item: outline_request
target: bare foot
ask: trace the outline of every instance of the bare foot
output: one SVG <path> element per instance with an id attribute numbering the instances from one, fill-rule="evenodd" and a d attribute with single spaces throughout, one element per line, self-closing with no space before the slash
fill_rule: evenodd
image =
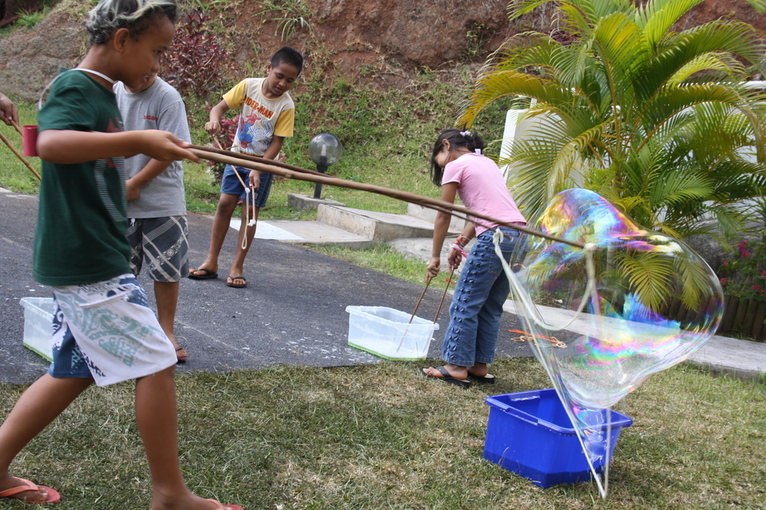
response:
<path id="1" fill-rule="evenodd" d="M 468 372 L 467 367 L 464 367 L 448 363 L 444 365 L 444 369 L 446 369 L 450 376 L 454 377 L 454 378 L 463 380 L 468 377 Z M 427 375 L 438 378 L 442 378 L 443 374 L 436 368 L 430 367 L 422 370 Z"/>
<path id="2" fill-rule="evenodd" d="M 204 267 L 204 264 L 198 268 L 194 268 L 189 270 L 188 277 L 192 279 L 196 279 L 200 280 L 217 278 L 218 274 L 216 269 L 212 269 L 208 267 Z"/>
<path id="3" fill-rule="evenodd" d="M 162 502 L 156 500 L 152 502 L 151 510 L 243 510 L 241 506 L 235 505 L 225 505 L 215 500 L 202 498 L 190 493 L 185 498 Z"/>
<path id="4" fill-rule="evenodd" d="M 471 367 L 467 367 L 467 374 L 482 378 L 488 375 L 488 371 L 487 364 L 483 363 L 476 363 Z"/>
<path id="5" fill-rule="evenodd" d="M 188 359 L 188 354 L 186 350 L 181 346 L 179 346 L 175 348 L 175 350 L 177 358 L 177 363 L 185 363 Z"/>

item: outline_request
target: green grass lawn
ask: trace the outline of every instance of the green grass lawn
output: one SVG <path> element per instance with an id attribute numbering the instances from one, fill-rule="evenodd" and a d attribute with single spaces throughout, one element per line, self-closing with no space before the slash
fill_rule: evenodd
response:
<path id="1" fill-rule="evenodd" d="M 282 366 L 220 374 L 198 373 L 178 376 L 181 464 L 189 485 L 197 494 L 241 505 L 249 510 L 296 509 L 680 509 L 766 508 L 765 487 L 766 384 L 715 377 L 691 366 L 675 367 L 654 376 L 615 408 L 635 420 L 633 426 L 622 430 L 611 467 L 608 498 L 602 501 L 593 482 L 542 489 L 482 458 L 488 409 L 485 396 L 547 387 L 551 384 L 535 359 L 505 359 L 492 366 L 500 380 L 494 387 L 476 387 L 464 390 L 422 377 L 417 371 L 423 363 L 391 362 L 377 365 L 326 369 Z M 148 473 L 132 415 L 132 384 L 125 383 L 103 389 L 91 388 L 24 451 L 12 467 L 15 474 L 52 485 L 63 493 L 59 510 L 145 509 L 149 507 Z M 7 413 L 24 387 L 4 385 L 0 398 L 0 413 Z M 3 502 L 1 508 L 28 508 L 21 503 Z"/>
<path id="2" fill-rule="evenodd" d="M 23 193 L 33 193 L 37 191 L 39 184 L 38 180 L 24 164 L 5 143 L 0 142 L 0 187 Z M 18 153 L 23 155 L 22 138 L 13 127 L 0 122 L 0 131 Z M 20 114 L 20 126 L 36 124 L 36 110 L 31 104 L 17 102 Z M 40 158 L 31 157 L 26 159 L 32 167 L 36 169 L 39 175 L 41 169 Z"/>

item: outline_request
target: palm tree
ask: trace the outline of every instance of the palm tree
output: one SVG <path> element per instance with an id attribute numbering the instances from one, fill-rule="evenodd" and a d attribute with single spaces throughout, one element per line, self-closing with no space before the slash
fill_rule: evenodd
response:
<path id="1" fill-rule="evenodd" d="M 766 194 L 765 91 L 748 88 L 743 82 L 760 70 L 766 44 L 748 23 L 721 19 L 678 32 L 672 29 L 677 21 L 701 0 L 650 0 L 643 5 L 635 5 L 628 0 L 563 0 L 556 7 L 563 29 L 553 36 L 533 31 L 513 37 L 490 58 L 458 122 L 469 127 L 483 109 L 498 98 L 520 96 L 534 100 L 529 114 L 537 121 L 528 136 L 514 142 L 510 158 L 516 170 L 510 183 L 519 204 L 530 218 L 539 214 L 554 194 L 567 188 L 584 187 L 600 193 L 644 227 L 679 238 L 697 234 L 729 235 L 742 228 L 748 199 Z M 517 0 L 508 5 L 511 20 L 553 0 Z M 766 0 L 747 0 L 758 9 L 766 8 Z"/>

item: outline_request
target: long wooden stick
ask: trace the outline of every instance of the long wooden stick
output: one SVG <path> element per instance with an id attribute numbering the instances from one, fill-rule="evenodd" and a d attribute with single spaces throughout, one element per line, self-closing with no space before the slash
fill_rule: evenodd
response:
<path id="1" fill-rule="evenodd" d="M 321 173 L 266 159 L 242 155 L 229 151 L 220 151 L 207 147 L 192 145 L 189 149 L 200 158 L 262 171 L 288 178 L 359 190 L 383 195 L 439 211 L 461 214 L 518 230 L 525 233 L 562 243 L 579 248 L 585 248 L 584 244 L 550 235 L 530 228 L 488 216 L 469 209 L 459 205 L 403 191 L 365 183 L 344 180 Z"/>
<path id="2" fill-rule="evenodd" d="M 19 125 L 15 121 L 11 120 L 11 122 L 14 127 L 18 133 L 18 134 L 23 136 L 22 130 L 21 129 Z"/>
<path id="3" fill-rule="evenodd" d="M 210 137 L 214 144 L 216 148 L 220 150 L 224 150 L 220 143 L 219 142 L 212 133 L 210 133 Z"/>
<path id="4" fill-rule="evenodd" d="M 432 279 L 429 274 L 426 278 L 426 282 L 422 292 L 416 304 L 412 314 L 408 322 L 408 323 L 412 323 L 413 320 L 422 301 Z"/>
<path id="5" fill-rule="evenodd" d="M 41 180 L 41 176 L 30 164 L 13 146 L 7 138 L 0 132 L 0 137 L 3 141 L 9 148 L 26 166 L 35 176 L 39 180 Z"/>
<path id="6" fill-rule="evenodd" d="M 319 172 L 315 170 L 310 170 L 283 162 L 275 160 L 266 159 L 262 157 L 233 151 L 224 149 L 220 147 L 216 149 L 209 147 L 195 145 L 191 145 L 191 149 L 200 149 L 210 153 L 226 156 L 232 156 L 240 160 L 244 160 L 259 163 L 263 163 L 285 169 L 313 175 L 326 176 L 327 174 Z M 239 166 L 245 166 L 240 164 Z"/>
<path id="7" fill-rule="evenodd" d="M 443 293 L 439 304 L 434 318 L 433 323 L 436 323 L 440 314 L 446 295 L 447 291 L 452 280 L 454 274 L 455 268 L 451 268 L 449 276 Z"/>

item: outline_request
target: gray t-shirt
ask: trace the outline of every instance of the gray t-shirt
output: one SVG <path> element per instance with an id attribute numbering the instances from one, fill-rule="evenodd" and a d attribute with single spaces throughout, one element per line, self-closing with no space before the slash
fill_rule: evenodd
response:
<path id="1" fill-rule="evenodd" d="M 136 94 L 128 92 L 122 82 L 116 83 L 113 88 L 123 119 L 125 131 L 148 129 L 156 129 L 170 132 L 180 139 L 191 142 L 184 102 L 179 93 L 169 84 L 157 77 L 155 82 L 146 90 Z M 183 166 L 181 161 L 174 161 L 166 170 L 142 187 L 138 198 L 128 202 L 127 214 L 129 218 L 153 218 L 186 215 L 186 207 L 183 177 Z M 134 177 L 151 159 L 142 154 L 125 159 L 126 177 Z"/>

